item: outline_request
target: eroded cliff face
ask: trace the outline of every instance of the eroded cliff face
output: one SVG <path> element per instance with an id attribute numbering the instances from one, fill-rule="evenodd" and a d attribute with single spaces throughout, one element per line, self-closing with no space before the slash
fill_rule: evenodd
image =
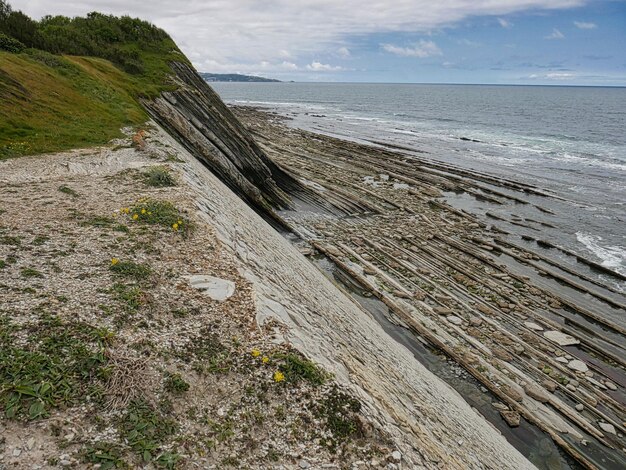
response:
<path id="1" fill-rule="evenodd" d="M 143 104 L 154 119 L 235 193 L 255 209 L 267 214 L 273 214 L 272 209 L 292 209 L 294 197 L 308 201 L 314 200 L 319 206 L 327 206 L 318 195 L 276 165 L 255 142 L 251 135 L 227 107 L 220 98 L 191 66 L 181 63 L 172 63 L 171 67 L 179 87 L 176 91 L 164 93 L 154 100 L 144 100 Z"/>

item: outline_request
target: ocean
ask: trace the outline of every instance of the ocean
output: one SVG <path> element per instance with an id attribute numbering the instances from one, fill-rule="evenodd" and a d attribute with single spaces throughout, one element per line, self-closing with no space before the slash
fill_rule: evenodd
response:
<path id="1" fill-rule="evenodd" d="M 550 202 L 551 217 L 541 232 L 542 238 L 564 247 L 622 274 L 626 274 L 626 88 L 463 85 L 310 83 L 211 83 L 213 87 L 228 104 L 263 107 L 289 117 L 291 126 L 353 140 L 394 145 L 413 150 L 421 157 L 537 186 L 561 198 Z M 448 203 L 480 214 L 481 208 L 451 194 Z M 605 279 L 621 291 L 626 292 L 624 281 Z M 517 207 L 513 216 L 526 220 L 525 207 Z M 541 196 L 525 196 L 531 202 Z M 510 216 L 511 207 L 501 208 Z"/>

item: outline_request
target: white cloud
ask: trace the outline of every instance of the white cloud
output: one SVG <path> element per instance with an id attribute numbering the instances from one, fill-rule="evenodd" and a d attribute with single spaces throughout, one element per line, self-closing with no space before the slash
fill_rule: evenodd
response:
<path id="1" fill-rule="evenodd" d="M 315 61 L 305 67 L 308 68 L 306 69 L 313 71 L 322 71 L 326 72 L 331 71 L 338 71 L 343 70 L 343 68 L 339 66 L 333 66 L 328 64 L 324 64 L 317 61 Z"/>
<path id="2" fill-rule="evenodd" d="M 551 72 L 546 74 L 532 74 L 527 77 L 528 79 L 539 80 L 567 81 L 572 80 L 578 77 L 578 74 L 574 73 L 566 72 Z"/>
<path id="3" fill-rule="evenodd" d="M 498 23 L 499 23 L 502 28 L 510 28 L 513 26 L 511 22 L 505 19 L 501 18 L 497 18 Z"/>
<path id="4" fill-rule="evenodd" d="M 340 57 L 345 58 L 347 58 L 351 56 L 351 51 L 346 47 L 340 47 L 337 51 L 337 53 Z"/>
<path id="5" fill-rule="evenodd" d="M 577 28 L 582 29 L 586 29 L 586 30 L 598 28 L 596 27 L 598 26 L 594 23 L 590 22 L 584 22 L 574 21 L 574 24 Z"/>
<path id="6" fill-rule="evenodd" d="M 483 45 L 479 42 L 469 40 L 465 38 L 458 41 L 458 44 L 476 48 L 481 46 Z"/>
<path id="7" fill-rule="evenodd" d="M 393 54 L 406 57 L 413 57 L 424 58 L 434 56 L 442 55 L 442 53 L 438 46 L 432 41 L 421 40 L 411 47 L 403 47 L 390 44 L 382 44 L 381 47 L 386 51 Z"/>
<path id="8" fill-rule="evenodd" d="M 207 70 L 203 64 L 212 61 L 223 65 L 232 64 L 234 72 L 236 65 L 251 67 L 263 61 L 278 65 L 284 60 L 294 63 L 296 57 L 317 57 L 347 46 L 353 37 L 376 33 L 387 34 L 406 32 L 425 34 L 430 31 L 455 25 L 471 17 L 488 16 L 499 18 L 525 11 L 564 9 L 581 6 L 591 0 L 437 0 L 395 0 L 369 7 L 360 0 L 242 0 L 187 0 L 183 2 L 168 0 L 151 0 L 147 6 L 145 0 L 10 0 L 13 7 L 37 18 L 46 14 L 83 15 L 94 10 L 117 14 L 126 14 L 150 20 L 170 33 L 181 48 L 200 69 Z"/>
<path id="9" fill-rule="evenodd" d="M 557 29 L 555 28 L 554 27 L 552 33 L 544 37 L 546 39 L 552 40 L 557 39 L 563 39 L 565 38 L 564 34 Z"/>

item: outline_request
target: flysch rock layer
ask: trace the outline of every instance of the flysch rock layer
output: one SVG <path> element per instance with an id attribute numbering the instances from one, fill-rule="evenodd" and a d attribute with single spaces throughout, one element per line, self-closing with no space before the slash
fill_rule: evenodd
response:
<path id="1" fill-rule="evenodd" d="M 254 284 L 259 324 L 273 318 L 286 326 L 285 338 L 303 353 L 335 374 L 338 381 L 350 387 L 363 402 L 373 423 L 388 433 L 398 445 L 406 468 L 487 469 L 527 469 L 534 468 L 503 436 L 465 402 L 461 396 L 417 361 L 408 350 L 391 339 L 374 320 L 336 287 L 288 242 L 173 139 L 162 131 L 153 137 L 176 151 L 185 180 L 196 192 L 199 215 L 214 227 L 220 239 L 239 260 L 241 273 Z"/>

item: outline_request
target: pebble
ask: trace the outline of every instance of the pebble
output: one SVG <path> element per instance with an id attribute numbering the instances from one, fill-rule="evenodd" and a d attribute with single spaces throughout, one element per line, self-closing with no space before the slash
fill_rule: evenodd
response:
<path id="1" fill-rule="evenodd" d="M 27 441 L 26 445 L 29 450 L 32 450 L 35 444 L 35 439 L 33 438 L 31 438 Z"/>
<path id="2" fill-rule="evenodd" d="M 613 425 L 608 423 L 600 422 L 599 421 L 599 426 L 603 431 L 616 435 L 616 431 Z"/>
<path id="3" fill-rule="evenodd" d="M 71 465 L 71 461 L 67 460 L 60 460 L 59 463 L 60 466 L 66 467 Z"/>
<path id="4" fill-rule="evenodd" d="M 542 403 L 547 403 L 550 399 L 550 397 L 546 391 L 538 386 L 533 384 L 527 384 L 524 388 L 525 392 L 529 397 L 533 398 Z"/>
<path id="5" fill-rule="evenodd" d="M 605 386 L 609 389 L 613 391 L 615 391 L 617 390 L 617 386 L 613 383 L 609 381 L 605 381 Z"/>
<path id="6" fill-rule="evenodd" d="M 434 307 L 433 310 L 436 313 L 440 315 L 448 315 L 453 313 L 451 309 L 446 307 Z"/>
<path id="7" fill-rule="evenodd" d="M 20 450 L 22 449 L 16 448 L 15 448 L 12 453 L 12 454 L 14 457 L 18 457 L 20 456 L 22 451 Z"/>
<path id="8" fill-rule="evenodd" d="M 582 412 L 584 409 L 584 405 L 582 404 L 577 404 L 575 407 L 576 410 L 580 412 Z"/>
<path id="9" fill-rule="evenodd" d="M 195 275 L 189 277 L 189 282 L 192 288 L 200 290 L 212 299 L 218 301 L 223 301 L 229 298 L 234 294 L 235 288 L 235 283 L 231 281 L 204 275 Z"/>
<path id="10" fill-rule="evenodd" d="M 559 357 L 555 358 L 555 361 L 560 363 L 567 364 L 569 362 L 567 358 L 563 357 Z"/>
<path id="11" fill-rule="evenodd" d="M 462 325 L 463 322 L 462 319 L 456 316 L 452 315 L 448 316 L 447 317 L 447 321 L 453 324 L 458 326 Z"/>
<path id="12" fill-rule="evenodd" d="M 299 466 L 300 468 L 305 469 L 309 468 L 312 465 L 306 460 L 302 459 L 301 461 L 300 459 Z"/>
<path id="13" fill-rule="evenodd" d="M 517 427 L 521 424 L 520 423 L 521 418 L 518 412 L 512 411 L 500 411 L 500 414 L 510 427 Z"/>
<path id="14" fill-rule="evenodd" d="M 393 451 L 391 455 L 392 459 L 397 462 L 400 462 L 402 458 L 402 456 L 401 452 L 396 450 L 397 451 Z"/>
<path id="15" fill-rule="evenodd" d="M 473 326 L 479 326 L 482 324 L 483 320 L 477 317 L 471 317 L 469 321 L 469 323 Z"/>

